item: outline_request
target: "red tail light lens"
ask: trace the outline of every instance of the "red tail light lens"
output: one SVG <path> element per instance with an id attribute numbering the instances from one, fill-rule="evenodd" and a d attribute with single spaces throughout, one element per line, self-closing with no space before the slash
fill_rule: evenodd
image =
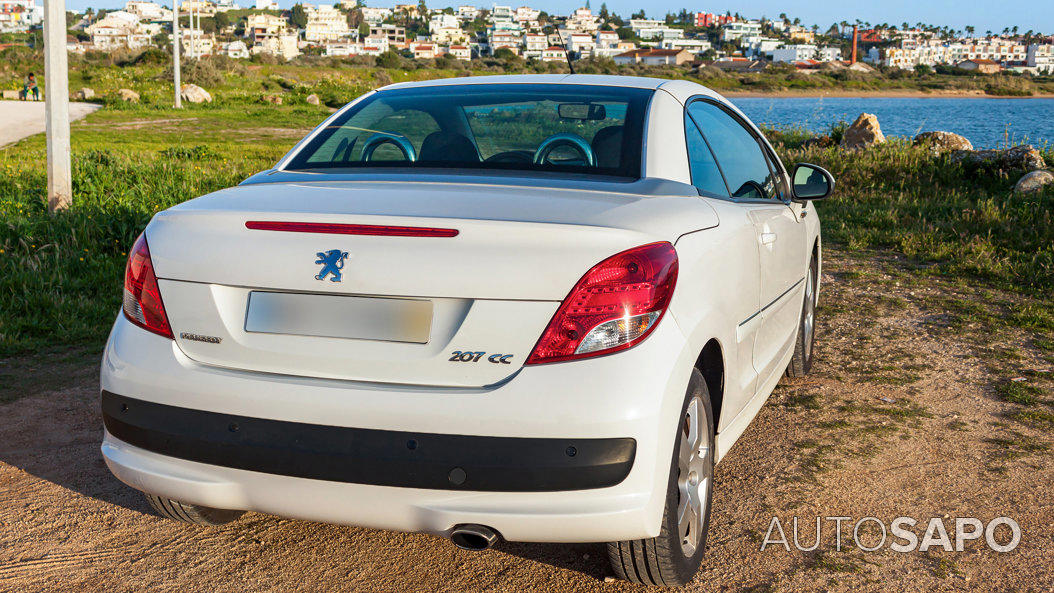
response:
<path id="1" fill-rule="evenodd" d="M 172 339 L 173 335 L 167 317 L 161 297 L 156 276 L 152 264 L 145 234 L 141 234 L 136 241 L 129 257 L 126 268 L 123 297 L 123 310 L 126 317 L 133 323 L 153 333 Z"/>
<path id="2" fill-rule="evenodd" d="M 658 324 L 670 303 L 676 281 L 678 266 L 676 251 L 668 241 L 640 246 L 617 254 L 596 265 L 583 276 L 564 300 L 525 363 L 536 364 L 580 359 L 607 354 L 630 348 L 644 340 Z"/>

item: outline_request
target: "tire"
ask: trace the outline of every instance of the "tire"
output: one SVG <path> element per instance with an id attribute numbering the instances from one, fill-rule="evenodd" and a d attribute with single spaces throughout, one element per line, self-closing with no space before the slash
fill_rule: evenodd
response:
<path id="1" fill-rule="evenodd" d="M 704 552 L 709 524 L 713 485 L 714 455 L 714 424 L 709 395 L 704 379 L 697 369 L 693 369 L 681 414 L 682 420 L 675 445 L 660 533 L 657 537 L 649 539 L 614 542 L 608 544 L 609 557 L 613 570 L 619 578 L 638 584 L 661 586 L 680 586 L 688 584 L 698 571 Z M 685 510 L 695 508 L 695 522 L 687 515 L 685 521 L 677 521 L 683 500 Z M 689 447 L 694 439 L 699 454 L 682 458 L 681 451 Z M 684 493 L 691 489 L 697 495 L 698 507 L 686 500 Z M 683 467 L 693 467 L 686 477 Z M 693 439 L 691 428 L 693 423 L 696 431 Z M 688 535 L 681 535 L 686 527 Z M 703 442 L 707 448 L 702 451 Z"/>
<path id="2" fill-rule="evenodd" d="M 799 325 L 792 358 L 786 370 L 786 376 L 793 378 L 803 377 L 810 371 L 813 361 L 816 320 L 817 292 L 817 259 L 813 256 L 805 279 L 806 285 Z"/>
<path id="3" fill-rule="evenodd" d="M 147 493 L 143 493 L 151 507 L 162 517 L 195 525 L 216 526 L 231 522 L 243 515 L 244 511 L 218 509 L 185 503 Z"/>

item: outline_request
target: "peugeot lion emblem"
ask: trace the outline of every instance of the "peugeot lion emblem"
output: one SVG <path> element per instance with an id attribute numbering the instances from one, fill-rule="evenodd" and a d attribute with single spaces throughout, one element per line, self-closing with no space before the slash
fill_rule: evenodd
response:
<path id="1" fill-rule="evenodd" d="M 318 252 L 315 264 L 322 265 L 320 272 L 315 277 L 316 280 L 324 280 L 329 275 L 333 276 L 329 279 L 333 282 L 342 282 L 342 270 L 346 260 L 349 256 L 348 252 L 337 249 L 333 249 L 325 252 Z"/>

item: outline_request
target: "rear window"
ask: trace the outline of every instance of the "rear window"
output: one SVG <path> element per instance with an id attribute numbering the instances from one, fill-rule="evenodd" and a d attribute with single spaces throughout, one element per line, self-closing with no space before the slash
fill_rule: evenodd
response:
<path id="1" fill-rule="evenodd" d="M 294 156 L 286 170 L 428 168 L 533 171 L 609 176 L 637 179 L 640 175 L 644 112 L 653 90 L 581 85 L 517 84 L 425 87 L 382 91 L 371 95 L 333 121 Z"/>

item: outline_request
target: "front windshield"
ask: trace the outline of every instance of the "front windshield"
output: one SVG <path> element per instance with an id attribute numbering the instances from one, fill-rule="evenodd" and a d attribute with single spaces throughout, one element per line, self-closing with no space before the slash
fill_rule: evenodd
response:
<path id="1" fill-rule="evenodd" d="M 636 179 L 640 177 L 644 111 L 652 90 L 583 85 L 523 84 L 471 84 L 387 90 L 372 94 L 333 121 L 292 158 L 287 170 L 343 169 L 442 168 L 552 172 L 623 177 Z"/>

